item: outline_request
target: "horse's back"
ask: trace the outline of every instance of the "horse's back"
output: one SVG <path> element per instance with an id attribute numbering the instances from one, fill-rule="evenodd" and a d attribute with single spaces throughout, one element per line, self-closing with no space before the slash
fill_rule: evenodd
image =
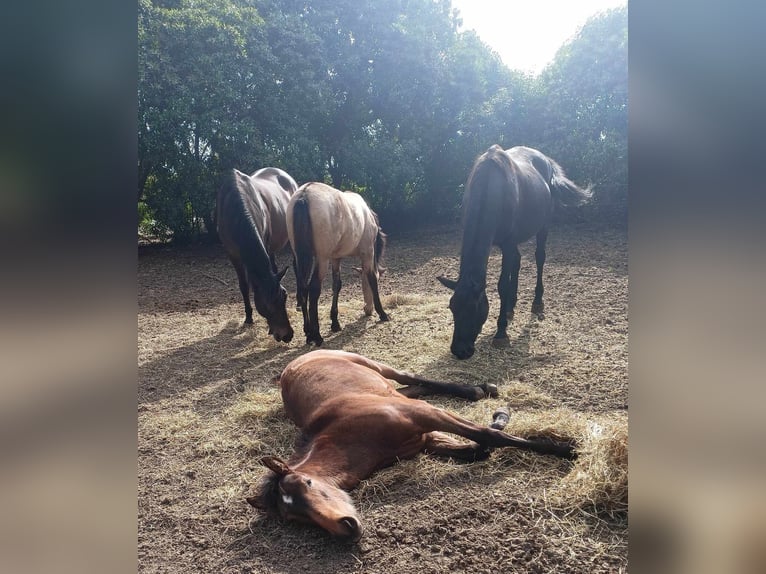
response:
<path id="1" fill-rule="evenodd" d="M 321 182 L 313 182 L 302 185 L 291 200 L 291 211 L 296 202 L 303 198 L 307 201 L 313 233 L 314 248 L 318 259 L 335 259 L 358 254 L 360 247 L 368 243 L 372 244 L 374 237 L 370 228 L 370 222 L 374 220 L 369 209 L 361 196 L 352 192 L 343 192 Z M 292 213 L 287 216 L 291 220 Z"/>
<path id="2" fill-rule="evenodd" d="M 259 170 L 251 176 L 251 180 L 258 191 L 269 215 L 270 231 L 269 241 L 271 250 L 276 251 L 282 248 L 288 241 L 287 216 L 287 210 L 290 199 L 294 195 L 298 188 L 297 184 L 291 176 L 279 168 L 267 167 Z"/>
<path id="3" fill-rule="evenodd" d="M 357 402 L 364 397 L 390 397 L 399 396 L 390 382 L 378 372 L 365 365 L 364 358 L 354 354 L 335 350 L 317 350 L 305 354 L 289 363 L 280 375 L 280 383 L 283 402 L 288 415 L 299 427 L 304 428 L 317 412 L 325 411 L 332 402 L 337 406 Z"/>
<path id="4" fill-rule="evenodd" d="M 549 183 L 552 176 L 552 172 L 549 160 L 545 155 L 535 149 L 523 146 L 517 146 L 504 151 L 513 163 L 518 189 L 518 198 L 512 218 L 513 224 L 511 228 L 512 242 L 519 243 L 527 240 L 547 225 L 552 215 L 553 202 Z"/>

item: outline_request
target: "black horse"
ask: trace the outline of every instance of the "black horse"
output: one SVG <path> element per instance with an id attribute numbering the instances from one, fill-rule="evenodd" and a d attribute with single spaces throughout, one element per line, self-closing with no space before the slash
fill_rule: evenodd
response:
<path id="1" fill-rule="evenodd" d="M 449 304 L 455 320 L 451 351 L 459 360 L 473 356 L 475 342 L 487 318 L 489 307 L 486 292 L 486 279 L 488 259 L 492 245 L 498 245 L 502 251 L 502 265 L 498 286 L 501 304 L 493 346 L 503 346 L 508 344 L 507 328 L 508 320 L 513 318 L 517 297 L 520 256 L 518 244 L 536 235 L 537 244 L 536 249 L 537 279 L 532 312 L 542 318 L 544 309 L 542 272 L 545 259 L 545 247 L 554 204 L 581 204 L 592 196 L 590 189 L 582 189 L 565 177 L 564 170 L 554 161 L 535 149 L 519 146 L 504 151 L 499 145 L 494 145 L 477 159 L 468 178 L 464 199 L 463 237 L 458 281 L 437 277 L 443 285 L 454 291 Z"/>
<path id="2" fill-rule="evenodd" d="M 285 246 L 288 240 L 285 212 L 290 198 L 297 189 L 297 184 L 289 174 L 277 168 L 267 167 L 258 171 L 251 176 L 234 169 L 219 190 L 217 197 L 217 223 L 219 235 L 237 274 L 245 308 L 245 324 L 253 324 L 249 293 L 252 289 L 256 310 L 267 320 L 269 331 L 277 341 L 290 342 L 294 333 L 289 321 L 286 310 L 287 292 L 280 283 L 288 267 L 279 272 L 276 267 L 274 254 Z"/>

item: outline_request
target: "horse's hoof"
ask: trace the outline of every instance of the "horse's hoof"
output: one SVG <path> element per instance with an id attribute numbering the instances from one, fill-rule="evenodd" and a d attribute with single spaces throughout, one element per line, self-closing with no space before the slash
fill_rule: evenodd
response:
<path id="1" fill-rule="evenodd" d="M 510 413 L 508 409 L 504 407 L 500 407 L 496 409 L 492 416 L 493 420 L 490 426 L 491 428 L 499 430 L 503 430 L 508 423 L 510 418 Z"/>
<path id="2" fill-rule="evenodd" d="M 539 312 L 535 314 L 537 319 L 542 322 L 545 318 L 545 316 L 543 312 Z"/>
<path id="3" fill-rule="evenodd" d="M 505 348 L 510 347 L 510 341 L 507 336 L 500 338 L 496 337 L 492 339 L 492 346 L 496 348 Z"/>
<path id="4" fill-rule="evenodd" d="M 483 383 L 479 385 L 486 397 L 494 398 L 498 397 L 498 389 L 496 384 L 490 383 Z"/>
<path id="5" fill-rule="evenodd" d="M 389 316 L 385 313 L 383 313 L 383 314 L 379 316 L 381 322 L 385 322 L 389 320 Z"/>
<path id="6" fill-rule="evenodd" d="M 489 458 L 491 453 L 491 449 L 485 447 L 481 447 L 474 452 L 474 456 L 473 461 L 478 462 L 485 460 Z"/>
<path id="7" fill-rule="evenodd" d="M 331 325 L 331 331 L 334 332 L 338 332 L 342 330 L 342 328 L 340 324 L 339 323 L 335 323 Z"/>
<path id="8" fill-rule="evenodd" d="M 253 323 L 253 319 L 251 318 L 246 318 L 243 324 L 244 325 L 252 325 Z"/>

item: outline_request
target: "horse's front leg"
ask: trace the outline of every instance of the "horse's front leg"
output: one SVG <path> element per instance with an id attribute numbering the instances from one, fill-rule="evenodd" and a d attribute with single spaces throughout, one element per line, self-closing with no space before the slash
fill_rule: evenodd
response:
<path id="1" fill-rule="evenodd" d="M 362 258 L 362 284 L 365 303 L 364 309 L 365 315 L 370 316 L 372 312 L 373 306 L 381 321 L 388 321 L 388 316 L 383 309 L 379 294 L 378 273 L 374 263 L 373 256 L 371 255 Z"/>
<path id="2" fill-rule="evenodd" d="M 246 315 L 244 324 L 249 325 L 253 324 L 252 310 L 252 306 L 250 302 L 250 289 L 245 270 L 241 262 L 237 259 L 230 257 L 230 259 L 236 271 L 238 279 L 240 291 L 243 299 Z"/>
<path id="3" fill-rule="evenodd" d="M 517 298 L 518 284 L 518 277 L 520 266 L 520 253 L 517 244 L 505 246 L 502 251 L 502 263 L 500 276 L 498 282 L 498 292 L 501 304 L 497 322 L 497 331 L 492 341 L 494 347 L 505 347 L 509 345 L 507 330 L 508 322 L 512 319 Z"/>
<path id="4" fill-rule="evenodd" d="M 544 319 L 544 311 L 543 294 L 544 290 L 543 283 L 543 268 L 546 258 L 546 244 L 548 232 L 547 228 L 542 229 L 544 230 L 539 231 L 536 237 L 537 242 L 536 246 L 535 257 L 537 269 L 537 277 L 536 282 L 535 295 L 532 306 L 532 313 L 536 315 L 539 320 Z"/>
<path id="5" fill-rule="evenodd" d="M 334 333 L 340 331 L 342 328 L 338 320 L 338 299 L 342 284 L 340 273 L 340 259 L 334 259 L 332 262 L 332 288 L 333 290 L 330 316 L 331 320 L 331 329 Z"/>

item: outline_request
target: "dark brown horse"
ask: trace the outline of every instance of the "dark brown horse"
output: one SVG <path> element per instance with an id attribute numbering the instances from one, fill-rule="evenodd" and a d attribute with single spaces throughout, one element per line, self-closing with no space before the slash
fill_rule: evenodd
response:
<path id="1" fill-rule="evenodd" d="M 250 504 L 270 513 L 277 513 L 286 519 L 317 524 L 334 535 L 356 541 L 363 535 L 360 518 L 347 492 L 379 469 L 422 452 L 472 461 L 484 459 L 489 455 L 489 448 L 510 446 L 568 458 L 574 457 L 574 448 L 571 444 L 515 437 L 494 428 L 484 427 L 414 398 L 430 394 L 448 394 L 474 400 L 498 393 L 494 385 L 469 386 L 433 381 L 398 370 L 356 354 L 332 350 L 317 350 L 294 359 L 278 377 L 286 414 L 303 432 L 296 451 L 287 462 L 275 457 L 265 457 L 260 461 L 271 470 L 261 483 L 257 495 L 247 499 Z M 450 433 L 470 439 L 472 443 L 461 442 L 445 433 Z M 407 385 L 397 389 L 392 381 Z"/>
<path id="2" fill-rule="evenodd" d="M 287 293 L 280 283 L 288 267 L 279 272 L 276 267 L 275 253 L 284 247 L 288 240 L 285 212 L 290 198 L 297 189 L 297 184 L 287 173 L 277 168 L 267 167 L 256 172 L 251 176 L 234 169 L 219 190 L 217 197 L 217 222 L 219 236 L 236 271 L 245 308 L 245 324 L 253 324 L 249 293 L 252 289 L 256 310 L 267 320 L 269 331 L 277 341 L 289 342 L 294 335 L 286 311 Z"/>
<path id="3" fill-rule="evenodd" d="M 464 209 L 463 232 L 459 276 L 457 281 L 438 276 L 439 282 L 455 292 L 449 301 L 455 324 L 450 351 L 460 360 L 473 356 L 475 342 L 488 316 L 488 302 L 486 292 L 487 265 L 491 247 L 496 244 L 502 250 L 502 265 L 497 288 L 501 304 L 493 345 L 503 346 L 508 344 L 507 325 L 512 320 L 517 299 L 518 279 L 521 258 L 518 245 L 535 235 L 537 243 L 535 254 L 537 269 L 537 280 L 531 312 L 542 318 L 544 309 L 542 272 L 546 256 L 545 248 L 554 202 L 562 205 L 583 203 L 591 197 L 591 190 L 580 188 L 566 177 L 561 167 L 553 160 L 535 149 L 519 146 L 504 151 L 500 146 L 494 145 L 477 159 L 469 176 L 463 201 Z"/>
<path id="4" fill-rule="evenodd" d="M 333 293 L 331 309 L 331 331 L 336 332 L 342 330 L 338 318 L 338 296 L 341 288 L 340 265 L 342 257 L 359 256 L 362 266 L 362 285 L 365 315 L 372 315 L 373 306 L 381 321 L 387 321 L 388 317 L 382 307 L 378 289 L 380 270 L 379 264 L 385 247 L 385 235 L 380 229 L 377 216 L 367 205 L 361 195 L 349 191 L 343 192 L 322 183 L 312 182 L 303 185 L 291 198 L 287 212 L 287 226 L 291 245 L 293 250 L 297 283 L 297 299 L 302 311 L 307 345 L 314 341 L 318 347 L 323 341 L 319 327 L 317 304 L 328 263 L 332 264 Z"/>

